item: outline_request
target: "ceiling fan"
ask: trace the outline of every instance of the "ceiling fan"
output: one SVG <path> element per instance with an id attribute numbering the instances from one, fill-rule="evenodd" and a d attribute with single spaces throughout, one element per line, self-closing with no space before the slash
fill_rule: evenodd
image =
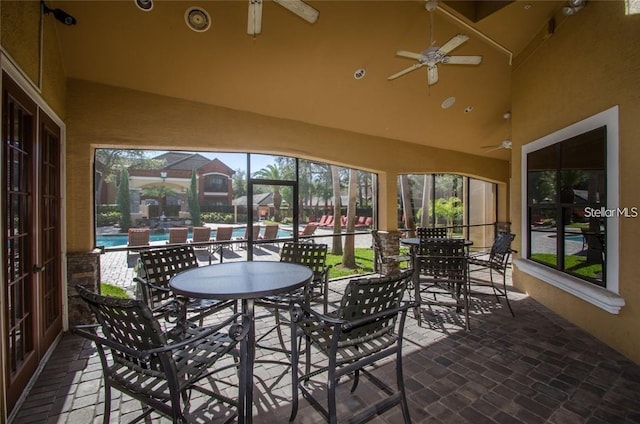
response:
<path id="1" fill-rule="evenodd" d="M 512 147 L 512 141 L 508 139 L 504 139 L 500 144 L 494 145 L 482 146 L 482 148 L 490 149 L 486 151 L 489 152 L 501 149 L 511 149 Z"/>
<path id="2" fill-rule="evenodd" d="M 441 47 L 435 46 L 435 42 L 433 34 L 434 29 L 433 18 L 433 12 L 437 7 L 437 0 L 428 0 L 425 7 L 430 12 L 430 44 L 428 48 L 419 53 L 415 53 L 401 50 L 396 52 L 397 56 L 404 57 L 417 60 L 417 63 L 388 77 L 388 80 L 392 80 L 424 66 L 427 66 L 427 73 L 428 85 L 433 85 L 439 81 L 437 63 L 447 64 L 477 65 L 482 62 L 483 57 L 478 55 L 460 56 L 450 56 L 449 53 L 469 39 L 468 35 L 462 34 L 457 34 Z"/>
<path id="3" fill-rule="evenodd" d="M 500 143 L 495 145 L 481 146 L 481 148 L 485 149 L 489 149 L 485 152 L 489 152 L 501 149 L 512 149 L 512 142 L 510 136 L 510 123 L 509 121 L 511 116 L 511 112 L 505 112 L 503 117 L 507 122 L 508 127 L 507 138 Z"/>
<path id="4" fill-rule="evenodd" d="M 307 4 L 300 0 L 274 0 L 274 2 L 287 9 L 312 24 L 316 22 L 319 16 L 319 12 Z M 254 36 L 261 33 L 262 15 L 262 8 L 263 0 L 249 0 L 248 17 L 247 33 Z"/>

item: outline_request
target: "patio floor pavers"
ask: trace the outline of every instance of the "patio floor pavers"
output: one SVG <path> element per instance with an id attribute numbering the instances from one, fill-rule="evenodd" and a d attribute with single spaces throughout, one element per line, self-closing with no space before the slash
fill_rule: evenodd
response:
<path id="1" fill-rule="evenodd" d="M 474 296 L 471 310 L 471 331 L 465 333 L 460 319 L 452 309 L 422 309 L 423 323 L 420 328 L 410 312 L 405 331 L 404 358 L 405 380 L 413 423 L 585 423 L 593 424 L 640 423 L 640 365 L 633 362 L 523 294 L 512 292 L 512 304 L 516 317 L 512 318 L 506 306 L 498 303 L 493 296 Z M 83 423 L 102 422 L 104 400 L 99 360 L 92 344 L 66 332 L 16 415 L 15 423 Z M 291 397 L 289 369 L 286 365 L 259 364 L 256 369 L 254 402 L 254 422 L 259 423 L 283 423 L 288 421 Z M 363 378 L 355 393 L 349 394 L 349 380 L 339 386 L 339 415 L 345 416 L 381 395 Z M 111 422 L 120 423 L 132 418 L 140 409 L 139 403 L 114 390 Z M 207 408 L 206 399 L 195 397 L 193 404 L 199 422 L 211 422 L 214 417 L 230 412 L 222 408 Z M 302 397 L 296 423 L 320 423 L 324 420 Z M 394 424 L 402 421 L 400 408 L 393 408 L 370 422 Z M 378 376 L 393 378 L 394 364 L 384 362 L 373 371 Z M 257 332 L 271 324 L 268 310 L 260 310 Z M 264 350 L 257 350 L 257 359 L 287 359 L 283 355 Z M 335 301 L 345 282 L 332 282 L 331 300 Z M 276 343 L 275 335 L 266 338 L 266 343 Z M 155 416 L 153 422 L 170 422 Z M 236 381 L 234 376 L 227 374 L 227 380 Z"/>

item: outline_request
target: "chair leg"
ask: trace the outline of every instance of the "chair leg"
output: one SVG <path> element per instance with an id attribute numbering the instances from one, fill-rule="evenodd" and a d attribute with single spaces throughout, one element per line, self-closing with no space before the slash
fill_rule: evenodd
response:
<path id="1" fill-rule="evenodd" d="M 336 395 L 336 390 L 337 382 L 335 378 L 335 369 L 330 368 L 328 372 L 327 383 L 327 390 L 328 412 L 328 416 L 329 424 L 337 424 L 337 418 Z"/>
<path id="2" fill-rule="evenodd" d="M 108 383 L 105 378 L 105 402 L 104 409 L 103 422 L 104 424 L 108 424 L 110 420 L 111 398 L 111 387 L 109 383 Z"/>
<path id="3" fill-rule="evenodd" d="M 506 286 L 506 267 L 503 271 L 503 288 L 505 300 L 513 318 L 515 318 L 515 314 L 510 304 L 510 303 Z"/>
<path id="4" fill-rule="evenodd" d="M 292 408 L 290 417 L 289 422 L 293 422 L 297 414 L 298 408 L 298 386 L 299 382 L 298 369 L 298 360 L 297 337 L 295 323 L 291 322 L 291 353 L 292 393 Z"/>
<path id="5" fill-rule="evenodd" d="M 405 424 L 411 424 L 411 422 L 407 399 L 406 398 L 403 373 L 402 356 L 402 350 L 401 348 L 402 338 L 398 341 L 399 346 L 397 350 L 396 369 L 397 384 L 398 390 L 400 394 L 400 404 L 404 421 Z"/>
<path id="6" fill-rule="evenodd" d="M 502 275 L 503 279 L 501 291 L 495 287 L 495 284 L 493 278 L 493 268 L 489 268 L 491 283 L 492 287 L 497 300 L 499 303 L 499 295 L 504 296 L 508 307 L 512 316 L 515 317 L 515 314 L 510 304 L 508 296 L 508 292 L 506 286 L 506 268 L 502 271 Z M 497 293 L 500 292 L 500 294 Z"/>
<path id="7" fill-rule="evenodd" d="M 421 299 L 419 281 L 419 270 L 416 266 L 414 268 L 412 280 L 414 288 L 414 296 L 415 300 L 414 317 L 418 322 L 418 326 L 421 326 L 421 310 L 420 312 Z"/>
<path id="8" fill-rule="evenodd" d="M 467 286 L 466 282 L 462 284 L 461 283 L 463 302 L 465 321 L 465 328 L 468 332 L 470 330 L 469 311 L 469 300 L 468 295 Z"/>

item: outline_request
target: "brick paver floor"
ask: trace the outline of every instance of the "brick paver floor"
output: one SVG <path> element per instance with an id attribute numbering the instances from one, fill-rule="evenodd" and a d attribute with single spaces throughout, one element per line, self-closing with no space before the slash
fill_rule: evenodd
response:
<path id="1" fill-rule="evenodd" d="M 471 311 L 471 331 L 465 332 L 455 310 L 442 308 L 424 309 L 422 326 L 412 317 L 407 319 L 404 347 L 404 370 L 412 423 L 587 423 L 591 424 L 640 423 L 640 366 L 631 361 L 523 294 L 511 292 L 515 318 L 491 296 L 473 296 Z M 99 359 L 92 344 L 68 333 L 64 336 L 16 415 L 15 423 L 87 423 L 102 422 L 104 399 Z M 256 364 L 253 419 L 257 423 L 286 423 L 290 412 L 291 393 L 289 366 L 274 364 Z M 339 413 L 344 419 L 357 408 L 370 404 L 380 393 L 362 378 L 358 389 L 351 395 L 349 380 L 339 386 Z M 114 391 L 111 423 L 125 422 L 140 411 L 140 403 Z M 210 422 L 230 411 L 197 396 L 191 404 L 198 422 Z M 301 397 L 296 423 L 321 423 L 324 419 Z M 393 424 L 402 422 L 400 408 L 394 407 L 371 422 Z M 259 334 L 274 321 L 269 311 L 261 310 L 256 329 Z M 374 374 L 386 379 L 393 376 L 394 370 L 392 363 L 384 363 L 375 368 Z M 287 359 L 262 349 L 257 349 L 257 359 Z M 336 300 L 344 282 L 332 282 L 332 301 Z M 233 384 L 235 377 L 231 371 L 225 380 Z M 272 334 L 264 343 L 277 343 Z M 169 422 L 154 416 L 150 422 Z M 219 388 L 233 393 L 236 389 Z"/>

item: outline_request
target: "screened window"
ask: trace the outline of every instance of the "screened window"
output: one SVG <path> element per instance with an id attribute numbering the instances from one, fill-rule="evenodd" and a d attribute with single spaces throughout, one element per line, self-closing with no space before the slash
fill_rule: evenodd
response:
<path id="1" fill-rule="evenodd" d="M 453 174 L 407 174 L 399 176 L 398 180 L 399 206 L 398 227 L 411 230 L 417 227 L 447 227 L 451 236 L 460 236 L 470 239 L 478 246 L 492 245 L 494 237 L 495 225 L 497 218 L 496 206 L 497 202 L 497 188 L 495 184 L 472 178 Z"/>

